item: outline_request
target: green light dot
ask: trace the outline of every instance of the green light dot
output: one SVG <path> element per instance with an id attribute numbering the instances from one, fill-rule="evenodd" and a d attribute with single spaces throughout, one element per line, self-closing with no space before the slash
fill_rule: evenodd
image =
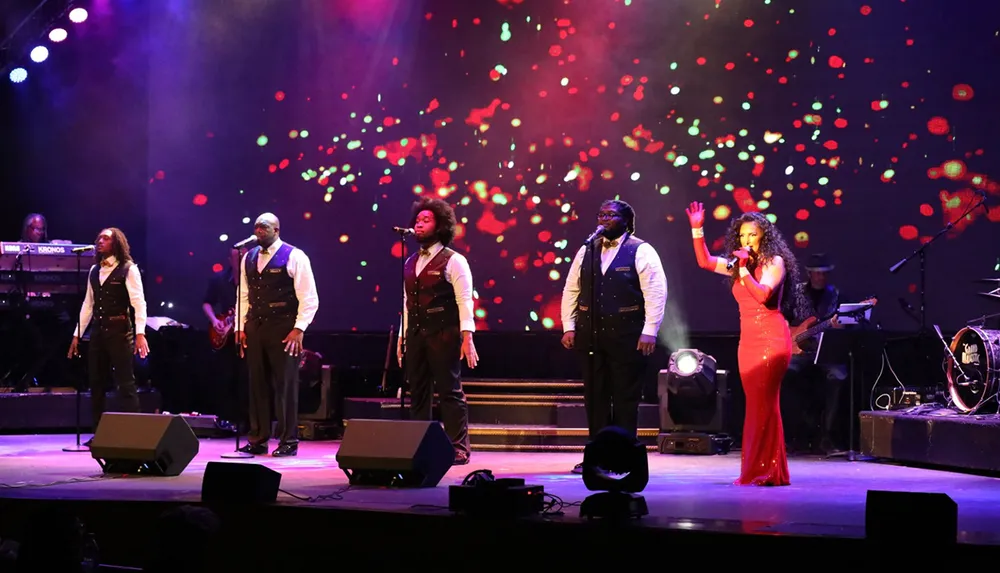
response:
<path id="1" fill-rule="evenodd" d="M 268 141 L 268 137 L 265 135 L 260 135 L 257 139 L 257 144 L 262 147 L 267 145 Z"/>

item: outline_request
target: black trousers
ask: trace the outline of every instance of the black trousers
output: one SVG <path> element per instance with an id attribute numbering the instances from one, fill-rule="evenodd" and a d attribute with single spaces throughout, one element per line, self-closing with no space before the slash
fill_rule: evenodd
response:
<path id="1" fill-rule="evenodd" d="M 410 384 L 411 401 L 410 410 L 412 420 L 433 420 L 433 393 L 438 395 L 441 421 L 456 450 L 468 454 L 470 450 L 470 441 L 468 429 L 468 406 L 461 384 L 461 353 L 462 335 L 458 327 L 442 330 L 434 333 L 412 332 L 406 338 L 405 356 L 407 373 Z"/>
<path id="2" fill-rule="evenodd" d="M 638 412 L 643 392 L 643 375 L 649 358 L 636 349 L 641 333 L 619 335 L 599 334 L 594 349 L 592 373 L 590 366 L 590 358 L 586 342 L 581 346 L 577 343 L 581 352 L 584 386 L 584 397 L 589 429 L 589 436 L 592 440 L 600 430 L 609 425 L 618 426 L 636 436 L 638 427 Z"/>
<path id="3" fill-rule="evenodd" d="M 288 354 L 282 341 L 294 327 L 295 316 L 287 317 L 248 320 L 245 329 L 247 340 L 246 356 L 249 375 L 249 442 L 256 444 L 267 442 L 271 438 L 272 402 L 277 423 L 273 431 L 280 444 L 297 444 L 298 400 L 298 374 L 300 357 Z"/>
<path id="4" fill-rule="evenodd" d="M 134 373 L 134 344 L 133 329 L 130 319 L 96 321 L 91 329 L 88 356 L 89 384 L 90 384 L 93 426 L 95 431 L 106 408 L 106 394 L 109 376 L 114 382 L 123 412 L 140 412 L 140 405 Z"/>

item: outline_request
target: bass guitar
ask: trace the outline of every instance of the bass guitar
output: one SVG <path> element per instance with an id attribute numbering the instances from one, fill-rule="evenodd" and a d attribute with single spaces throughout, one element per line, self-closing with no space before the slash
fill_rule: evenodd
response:
<path id="1" fill-rule="evenodd" d="M 225 346 L 233 330 L 235 318 L 235 309 L 230 309 L 227 313 L 218 314 L 216 318 L 222 322 L 223 327 L 221 330 L 213 327 L 209 328 L 209 337 L 211 346 L 214 351 L 218 351 Z"/>
<path id="2" fill-rule="evenodd" d="M 847 313 L 837 313 L 827 319 L 820 322 L 817 317 L 809 317 L 803 323 L 796 327 L 791 327 L 792 349 L 792 354 L 801 354 L 804 352 L 800 344 L 826 330 L 835 327 L 839 325 L 838 317 L 842 314 L 847 316 L 857 314 L 861 314 L 877 304 L 877 298 L 870 298 L 863 301 L 859 304 L 868 306 L 861 309 Z"/>

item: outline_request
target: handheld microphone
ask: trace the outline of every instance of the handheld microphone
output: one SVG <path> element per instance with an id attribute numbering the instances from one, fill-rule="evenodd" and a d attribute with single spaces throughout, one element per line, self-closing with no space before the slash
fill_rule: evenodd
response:
<path id="1" fill-rule="evenodd" d="M 739 263 L 739 257 L 734 256 L 726 260 L 726 270 L 730 270 Z M 745 250 L 749 253 L 751 248 L 747 247 L 742 247 L 741 250 Z"/>
<path id="2" fill-rule="evenodd" d="M 409 235 L 414 235 L 415 233 L 414 228 L 406 228 L 394 226 L 393 231 L 404 236 Z"/>
<path id="3" fill-rule="evenodd" d="M 92 245 L 89 245 L 85 246 L 78 247 L 71 249 L 72 254 L 73 253 L 82 253 L 88 251 L 94 250 L 96 248 Z"/>
<path id="4" fill-rule="evenodd" d="M 241 249 L 245 247 L 258 242 L 256 235 L 251 235 L 245 239 L 233 245 L 232 249 Z"/>
<path id="5" fill-rule="evenodd" d="M 599 225 L 593 233 L 589 236 L 587 238 L 584 242 L 585 244 L 589 244 L 593 242 L 597 238 L 601 236 L 605 233 L 606 229 L 603 225 Z"/>

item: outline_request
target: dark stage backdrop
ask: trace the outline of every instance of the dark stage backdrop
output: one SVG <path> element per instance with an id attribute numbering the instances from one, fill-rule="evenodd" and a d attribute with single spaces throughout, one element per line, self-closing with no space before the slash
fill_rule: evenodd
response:
<path id="1" fill-rule="evenodd" d="M 673 346 L 683 344 L 689 331 L 732 331 L 738 326 L 735 304 L 722 279 L 696 268 L 684 208 L 692 199 L 704 202 L 712 215 L 706 234 L 717 252 L 730 217 L 748 210 L 764 210 L 788 236 L 800 261 L 813 252 L 828 252 L 838 264 L 833 280 L 854 297 L 880 296 L 876 317 L 889 330 L 916 328 L 899 299 L 919 308 L 920 264 L 916 259 L 892 275 L 888 270 L 983 196 L 990 198 L 927 250 L 927 321 L 953 329 L 1000 306 L 997 300 L 976 294 L 996 286 L 979 280 L 996 276 L 1000 188 L 993 182 L 1000 81 L 989 63 L 997 60 L 995 25 L 975 0 L 927 5 L 919 2 L 660 0 L 481 0 L 151 0 L 141 56 L 123 59 L 148 79 L 148 106 L 103 111 L 105 124 L 143 122 L 147 253 L 144 262 L 151 306 L 177 319 L 203 325 L 199 307 L 206 278 L 225 261 L 228 245 L 251 234 L 253 218 L 267 210 L 280 216 L 283 238 L 307 251 L 313 261 L 322 302 L 314 330 L 384 331 L 398 318 L 400 250 L 391 226 L 410 224 L 410 205 L 420 195 L 439 195 L 454 204 L 461 224 L 455 247 L 469 257 L 474 272 L 479 328 L 500 331 L 559 329 L 559 297 L 572 255 L 593 227 L 600 200 L 618 196 L 636 207 L 639 236 L 655 245 L 667 271 L 670 301 L 662 336 Z M 136 154 L 128 138 L 102 146 L 104 155 Z M 124 2 L 107 20 L 127 22 L 131 3 Z M 66 90 L 86 90 L 84 79 Z"/>

